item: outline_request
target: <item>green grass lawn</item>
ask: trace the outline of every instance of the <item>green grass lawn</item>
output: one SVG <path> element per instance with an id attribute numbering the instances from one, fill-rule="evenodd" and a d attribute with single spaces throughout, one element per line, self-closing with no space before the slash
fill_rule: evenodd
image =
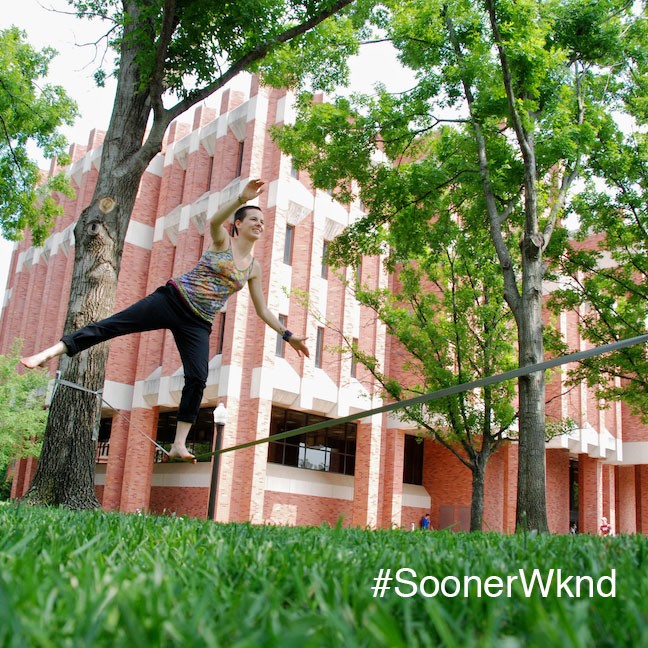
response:
<path id="1" fill-rule="evenodd" d="M 379 646 L 504 646 L 648 646 L 648 539 L 642 536 L 615 537 L 460 534 L 446 532 L 368 531 L 358 529 L 263 527 L 241 524 L 217 524 L 191 519 L 9 506 L 0 506 L 0 646 L 94 646 L 222 646 L 226 647 Z M 390 569 L 392 579 L 400 568 L 400 584 L 394 580 L 381 598 L 372 591 L 380 569 Z M 550 574 L 555 575 L 545 598 L 537 587 L 526 593 L 520 574 L 530 581 L 535 569 L 545 585 Z M 477 578 L 490 586 L 478 595 Z M 576 590 L 576 576 L 582 576 L 580 595 Z M 561 570 L 562 589 L 557 588 L 557 570 Z M 465 577 L 473 577 L 464 590 Z"/>

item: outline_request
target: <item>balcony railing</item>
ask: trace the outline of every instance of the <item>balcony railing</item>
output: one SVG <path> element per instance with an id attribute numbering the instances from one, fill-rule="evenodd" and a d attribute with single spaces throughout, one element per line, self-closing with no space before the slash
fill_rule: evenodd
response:
<path id="1" fill-rule="evenodd" d="M 107 463 L 108 459 L 110 441 L 99 441 L 96 445 L 96 463 Z"/>
<path id="2" fill-rule="evenodd" d="M 107 463 L 109 454 L 110 440 L 97 442 L 96 447 L 96 463 Z M 187 448 L 193 454 L 199 456 L 209 454 L 212 450 L 211 443 L 207 442 L 198 443 L 194 442 L 187 442 Z M 161 449 L 156 446 L 154 456 L 154 463 L 162 463 L 167 461 L 167 455 Z M 172 443 L 159 443 L 166 451 L 170 450 Z M 199 458 L 198 461 L 203 462 L 210 462 L 211 456 L 207 457 Z"/>

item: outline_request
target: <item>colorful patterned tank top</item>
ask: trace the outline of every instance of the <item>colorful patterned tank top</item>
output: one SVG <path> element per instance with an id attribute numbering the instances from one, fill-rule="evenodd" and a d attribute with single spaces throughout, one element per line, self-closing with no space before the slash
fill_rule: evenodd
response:
<path id="1" fill-rule="evenodd" d="M 170 283 L 176 287 L 191 310 L 202 319 L 212 323 L 216 315 L 222 308 L 230 295 L 242 289 L 248 280 L 254 261 L 254 257 L 247 270 L 241 270 L 235 265 L 231 246 L 223 251 L 207 250 L 201 257 L 197 264 L 191 271 L 170 280 Z"/>

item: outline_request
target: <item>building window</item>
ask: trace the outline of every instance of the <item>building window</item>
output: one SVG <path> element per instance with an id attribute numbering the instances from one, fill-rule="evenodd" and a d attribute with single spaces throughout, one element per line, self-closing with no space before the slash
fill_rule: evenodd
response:
<path id="1" fill-rule="evenodd" d="M 410 435 L 405 435 L 404 446 L 403 483 L 422 485 L 423 481 L 423 470 L 424 442 L 417 437 Z"/>
<path id="2" fill-rule="evenodd" d="M 192 427 L 186 444 L 189 451 L 196 456 L 198 461 L 211 461 L 211 456 L 203 457 L 199 455 L 208 455 L 212 452 L 213 434 L 214 430 L 213 413 L 214 407 L 200 409 L 195 423 Z M 177 411 L 170 412 L 160 412 L 158 418 L 156 442 L 166 450 L 169 450 L 174 440 L 177 423 Z M 160 449 L 156 448 L 154 461 L 158 463 L 164 461 L 166 456 Z"/>
<path id="3" fill-rule="evenodd" d="M 578 475 L 579 473 L 579 467 L 578 460 L 570 459 L 569 466 L 569 496 L 570 518 L 570 528 L 575 527 L 578 532 L 579 512 L 579 495 L 578 491 L 579 481 Z"/>
<path id="4" fill-rule="evenodd" d="M 269 443 L 268 454 L 268 462 L 312 470 L 354 475 L 355 467 L 357 425 L 353 423 L 336 424 L 324 429 L 299 435 Z M 332 419 L 312 414 L 272 407 L 270 435 L 285 432 Z"/>
<path id="5" fill-rule="evenodd" d="M 324 342 L 324 327 L 318 327 L 317 330 L 316 344 L 315 355 L 315 367 L 320 368 L 322 367 L 323 356 Z"/>
<path id="6" fill-rule="evenodd" d="M 224 347 L 225 328 L 226 320 L 226 312 L 222 311 L 219 314 L 218 333 L 217 354 L 222 354 Z"/>
<path id="7" fill-rule="evenodd" d="M 328 247 L 328 241 L 324 240 L 322 248 L 322 254 L 321 277 L 324 279 L 328 279 L 328 265 L 327 261 Z"/>
<path id="8" fill-rule="evenodd" d="M 295 227 L 291 225 L 287 225 L 286 227 L 284 247 L 284 255 L 283 259 L 284 263 L 288 265 L 292 265 L 293 252 L 294 238 Z"/>
<path id="9" fill-rule="evenodd" d="M 353 351 L 351 361 L 351 367 L 350 374 L 352 378 L 357 378 L 357 370 L 358 362 L 355 351 L 357 350 L 359 342 L 358 338 L 353 338 L 352 343 L 353 347 Z"/>
<path id="10" fill-rule="evenodd" d="M 355 276 L 356 282 L 359 286 L 361 284 L 362 274 L 362 262 L 360 262 L 355 269 Z"/>
<path id="11" fill-rule="evenodd" d="M 213 172 L 214 161 L 214 157 L 213 155 L 209 157 L 208 173 L 207 182 L 207 191 L 209 192 L 211 189 L 211 184 Z"/>
<path id="12" fill-rule="evenodd" d="M 240 177 L 242 173 L 243 161 L 244 145 L 244 141 L 240 141 L 238 145 L 237 165 L 236 172 L 236 177 Z"/>
<path id="13" fill-rule="evenodd" d="M 298 179 L 299 175 L 299 171 L 296 166 L 292 157 L 291 159 L 291 177 L 295 179 Z"/>
<path id="14" fill-rule="evenodd" d="M 277 334 L 276 349 L 276 356 L 282 358 L 284 357 L 285 349 L 285 342 L 281 334 Z M 287 316 L 279 314 L 278 319 L 280 323 L 284 328 L 287 328 Z"/>

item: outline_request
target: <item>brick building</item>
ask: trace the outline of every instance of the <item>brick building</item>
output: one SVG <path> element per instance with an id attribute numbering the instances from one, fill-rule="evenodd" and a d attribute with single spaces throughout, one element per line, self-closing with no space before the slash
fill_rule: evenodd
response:
<path id="1" fill-rule="evenodd" d="M 243 74 L 193 113 L 193 124 L 173 123 L 163 152 L 153 160 L 143 178 L 126 238 L 115 309 L 123 308 L 194 265 L 209 241 L 205 234 L 206 215 L 237 192 L 249 177 L 262 177 L 268 185 L 260 198 L 267 230 L 254 249 L 262 268 L 268 305 L 294 332 L 308 335 L 311 359 L 298 358 L 255 314 L 247 288 L 232 297 L 215 322 L 211 340 L 210 371 L 200 420 L 192 434 L 196 453 L 211 451 L 213 434 L 212 411 L 220 401 L 228 408 L 223 444 L 228 447 L 325 419 L 358 413 L 382 404 L 377 386 L 347 357 L 331 348 L 340 343 L 336 333 L 324 327 L 291 290 L 308 292 L 314 308 L 388 368 L 396 353 L 382 325 L 358 304 L 341 279 L 322 263 L 326 244 L 360 214 L 359 205 L 340 206 L 325 192 L 313 190 L 304 174 L 298 173 L 270 140 L 268 127 L 291 119 L 287 93 L 258 86 L 256 79 Z M 372 527 L 409 526 L 429 510 L 433 527 L 469 528 L 471 472 L 441 446 L 431 441 L 415 442 L 414 433 L 391 415 L 380 415 L 276 443 L 259 445 L 222 455 L 215 516 L 217 520 L 309 525 L 323 522 Z M 104 389 L 105 406 L 97 448 L 96 490 L 106 510 L 168 512 L 205 517 L 207 512 L 212 464 L 165 463 L 147 435 L 162 445 L 171 442 L 182 383 L 181 363 L 170 332 L 158 331 L 112 340 Z M 547 494 L 550 531 L 567 533 L 572 519 L 582 531 L 596 533 L 601 516 L 606 514 L 616 532 L 648 532 L 648 431 L 620 403 L 602 411 L 584 386 L 552 401 L 554 413 L 575 419 L 579 427 L 571 436 L 555 438 L 547 447 Z M 28 239 L 15 245 L 0 326 L 0 352 L 7 353 L 15 337 L 24 338 L 26 354 L 54 343 L 62 335 L 71 273 L 74 222 L 94 191 L 103 133 L 92 131 L 86 147 L 72 146 L 69 173 L 78 191 L 74 200 L 64 200 L 65 213 L 42 248 L 31 247 Z M 486 474 L 484 529 L 510 532 L 514 529 L 517 471 L 517 447 L 509 443 L 491 457 Z M 21 495 L 31 482 L 36 462 L 22 459 L 14 468 L 13 496 Z M 365 258 L 361 267 L 362 282 L 391 285 L 378 258 Z M 565 314 L 559 323 L 572 346 L 579 347 L 575 323 Z M 549 397 L 560 393 L 560 379 L 548 385 Z"/>

